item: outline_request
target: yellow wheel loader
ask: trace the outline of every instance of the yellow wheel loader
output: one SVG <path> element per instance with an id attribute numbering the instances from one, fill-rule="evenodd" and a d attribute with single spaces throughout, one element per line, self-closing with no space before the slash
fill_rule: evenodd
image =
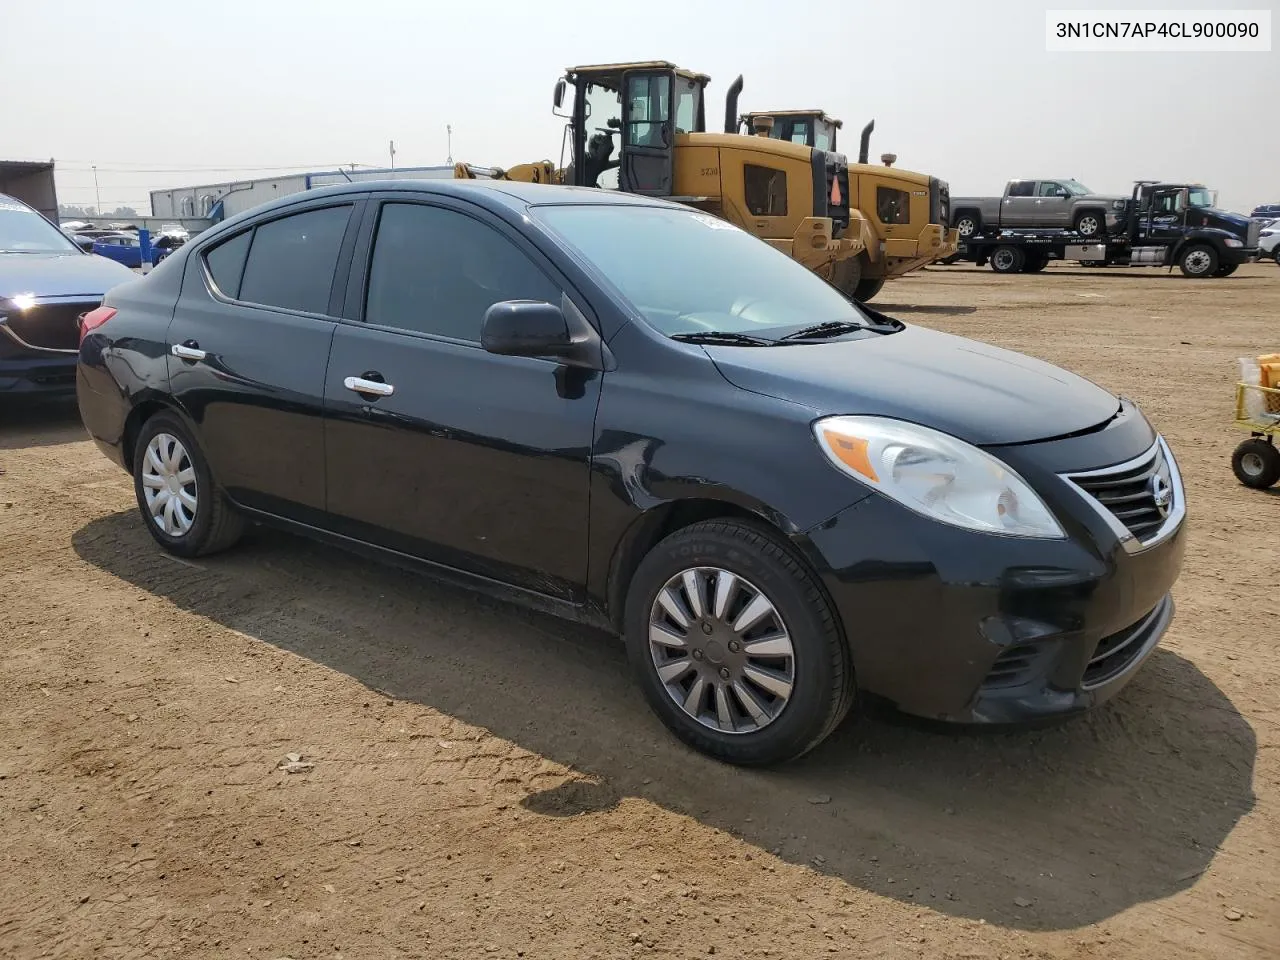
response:
<path id="1" fill-rule="evenodd" d="M 828 280 L 851 268 L 874 235 L 858 215 L 851 215 L 847 159 L 832 150 L 737 134 L 737 96 L 743 86 L 741 76 L 733 83 L 726 106 L 725 133 L 706 132 L 704 93 L 710 78 L 663 61 L 574 66 L 555 84 L 553 113 L 567 119 L 559 168 L 549 160 L 504 168 L 486 168 L 464 163 L 455 165 L 455 178 L 482 177 L 611 189 L 670 199 L 712 213 L 761 238 Z"/>
<path id="2" fill-rule="evenodd" d="M 860 216 L 869 228 L 863 254 L 837 266 L 831 282 L 862 302 L 878 294 L 884 282 L 956 253 L 959 241 L 958 232 L 949 228 L 949 184 L 932 176 L 892 167 L 897 158 L 889 153 L 882 156 L 883 167 L 868 163 L 869 141 L 875 123 L 871 121 L 862 131 L 858 161 L 848 167 L 853 216 Z M 739 118 L 740 127 L 756 134 L 825 151 L 838 150 L 837 138 L 842 122 L 817 109 L 749 112 Z"/>

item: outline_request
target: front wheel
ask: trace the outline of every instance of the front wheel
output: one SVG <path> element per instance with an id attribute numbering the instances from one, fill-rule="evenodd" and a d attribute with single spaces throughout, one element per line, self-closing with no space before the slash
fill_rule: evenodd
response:
<path id="1" fill-rule="evenodd" d="M 867 302 L 874 298 L 884 286 L 885 280 L 881 277 L 874 277 L 860 279 L 854 289 L 853 296 L 855 300 L 861 303 Z"/>
<path id="2" fill-rule="evenodd" d="M 1219 265 L 1217 253 L 1212 247 L 1205 244 L 1191 244 L 1179 255 L 1179 268 L 1184 276 L 1192 278 L 1204 278 L 1213 276 L 1218 269 Z"/>
<path id="3" fill-rule="evenodd" d="M 1256 437 L 1241 442 L 1233 453 L 1232 466 L 1234 474 L 1241 483 L 1255 489 L 1266 489 L 1280 481 L 1280 450 L 1265 440 Z"/>
<path id="4" fill-rule="evenodd" d="M 1273 252 L 1273 259 L 1277 265 L 1280 265 L 1280 244 L 1278 244 Z"/>
<path id="5" fill-rule="evenodd" d="M 651 708 L 675 735 L 694 748 L 723 761 L 741 765 L 776 764 L 799 757 L 824 740 L 848 713 L 854 697 L 853 666 L 822 585 L 785 543 L 760 524 L 716 519 L 695 524 L 667 536 L 646 555 L 632 579 L 627 597 L 624 634 L 630 660 Z"/>
<path id="6" fill-rule="evenodd" d="M 213 553 L 230 547 L 243 533 L 244 522 L 215 487 L 204 455 L 181 419 L 171 413 L 160 413 L 145 422 L 137 441 L 134 456 L 135 493 L 139 509 L 151 535 L 165 550 L 178 556 L 191 557 Z"/>
<path id="7" fill-rule="evenodd" d="M 1218 278 L 1224 278 L 1229 276 L 1236 272 L 1238 265 L 1236 264 L 1223 264 L 1225 265 L 1220 265 L 1214 273 L 1214 276 Z"/>
<path id="8" fill-rule="evenodd" d="M 995 272 L 1003 274 L 1018 273 L 1022 268 L 1025 261 L 1025 254 L 1021 249 L 1007 245 L 1002 245 L 995 248 L 990 255 L 990 268 Z"/>
<path id="9" fill-rule="evenodd" d="M 1079 215 L 1076 219 L 1074 225 L 1076 231 L 1085 237 L 1096 237 L 1102 233 L 1105 221 L 1103 215 L 1095 212 L 1086 212 Z"/>

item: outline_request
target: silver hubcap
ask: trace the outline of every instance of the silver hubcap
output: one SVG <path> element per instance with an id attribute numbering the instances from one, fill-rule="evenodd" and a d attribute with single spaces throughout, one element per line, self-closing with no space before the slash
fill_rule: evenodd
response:
<path id="1" fill-rule="evenodd" d="M 1079 222 L 1079 232 L 1086 234 L 1092 234 L 1098 230 L 1098 224 L 1095 218 L 1085 216 Z"/>
<path id="2" fill-rule="evenodd" d="M 1259 454 L 1250 452 L 1243 455 L 1240 462 L 1242 470 L 1249 476 L 1254 477 L 1261 475 L 1265 468 L 1262 457 Z"/>
<path id="3" fill-rule="evenodd" d="M 1001 270 L 1008 270 L 1012 268 L 1014 260 L 1014 256 L 1012 252 L 1005 250 L 1001 250 L 994 255 L 993 260 L 997 268 Z"/>
<path id="4" fill-rule="evenodd" d="M 963 217 L 957 224 L 957 229 L 959 237 L 967 237 L 971 235 L 975 229 L 975 225 L 973 221 Z"/>
<path id="5" fill-rule="evenodd" d="M 1188 270 L 1193 273 L 1202 273 L 1207 271 L 1210 266 L 1210 257 L 1208 253 L 1202 250 L 1198 250 L 1192 252 L 1187 255 L 1184 262 Z"/>
<path id="6" fill-rule="evenodd" d="M 649 644 L 654 667 L 669 696 L 686 714 L 709 729 L 736 734 L 756 732 L 777 719 L 789 701 L 795 680 L 795 659 L 791 638 L 779 612 L 760 588 L 733 573 L 716 567 L 695 567 L 675 575 L 660 589 L 650 611 Z"/>
<path id="7" fill-rule="evenodd" d="M 190 530 L 195 518 L 198 504 L 196 475 L 189 456 L 181 442 L 172 435 L 161 433 L 151 439 L 146 448 L 142 470 L 142 482 L 146 504 L 153 522 L 167 535 L 177 537 L 184 535 Z"/>

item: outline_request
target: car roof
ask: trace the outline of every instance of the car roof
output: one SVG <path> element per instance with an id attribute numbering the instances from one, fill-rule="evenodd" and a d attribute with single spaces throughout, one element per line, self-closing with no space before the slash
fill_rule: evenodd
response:
<path id="1" fill-rule="evenodd" d="M 281 210 L 315 199 L 350 197 L 354 199 L 374 193 L 406 192 L 466 198 L 485 208 L 496 211 L 502 209 L 520 214 L 531 207 L 545 205 L 603 205 L 668 208 L 686 210 L 691 208 L 661 198 L 640 196 L 619 191 L 596 188 L 527 183 L 514 181 L 470 179 L 366 180 L 331 185 L 283 196 L 230 217 L 204 233 L 211 237 L 228 233 L 236 225 L 246 223 L 274 210 Z"/>

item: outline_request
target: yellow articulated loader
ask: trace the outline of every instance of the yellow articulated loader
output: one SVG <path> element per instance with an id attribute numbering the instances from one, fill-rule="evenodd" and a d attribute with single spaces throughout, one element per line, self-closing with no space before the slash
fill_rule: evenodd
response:
<path id="1" fill-rule="evenodd" d="M 567 119 L 559 167 L 548 160 L 504 168 L 484 168 L 465 163 L 455 165 L 455 178 L 480 177 L 614 189 L 680 202 L 716 215 L 759 237 L 828 280 L 850 270 L 875 236 L 859 215 L 851 214 L 847 159 L 830 149 L 737 134 L 737 95 L 743 86 L 741 76 L 732 85 L 726 110 L 724 134 L 706 131 L 704 94 L 710 77 L 661 61 L 571 67 L 555 86 L 553 113 Z"/>
<path id="2" fill-rule="evenodd" d="M 958 232 L 949 228 L 949 184 L 932 176 L 892 167 L 897 158 L 889 153 L 882 156 L 883 167 L 868 163 L 869 141 L 874 125 L 873 120 L 863 129 L 857 163 L 848 165 L 852 210 L 869 224 L 871 234 L 862 255 L 838 267 L 831 282 L 861 301 L 872 299 L 885 282 L 955 253 L 959 242 Z M 837 150 L 837 136 L 842 122 L 817 109 L 746 112 L 739 118 L 740 127 L 754 134 L 827 151 Z"/>

